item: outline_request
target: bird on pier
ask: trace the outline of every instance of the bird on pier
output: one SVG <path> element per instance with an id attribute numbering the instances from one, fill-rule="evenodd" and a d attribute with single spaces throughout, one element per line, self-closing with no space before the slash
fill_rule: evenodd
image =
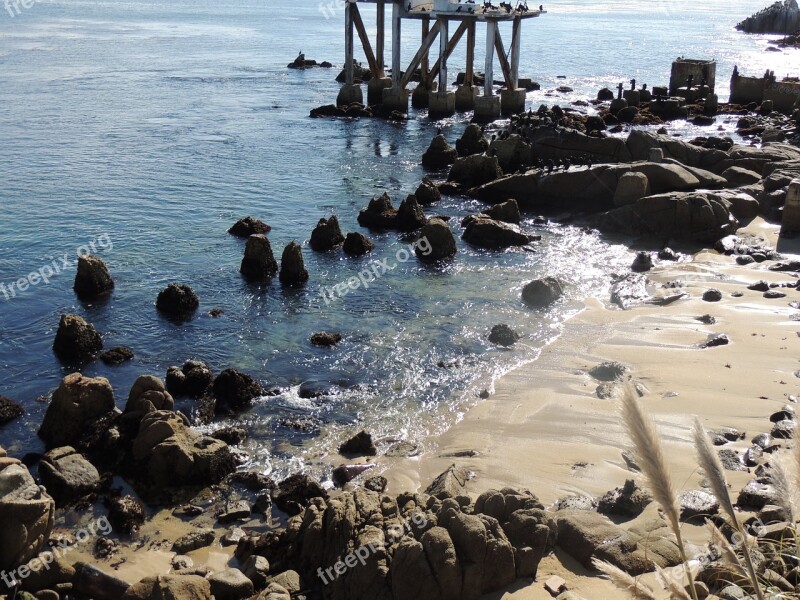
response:
<path id="1" fill-rule="evenodd" d="M 542 12 L 543 12 L 544 8 L 543 10 L 543 5 L 540 5 L 539 7 L 539 11 Z"/>

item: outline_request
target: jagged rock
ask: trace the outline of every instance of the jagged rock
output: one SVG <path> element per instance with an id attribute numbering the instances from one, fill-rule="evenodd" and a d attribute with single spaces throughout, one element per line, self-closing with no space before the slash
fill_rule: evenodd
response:
<path id="1" fill-rule="evenodd" d="M 522 292 L 522 300 L 529 306 L 536 308 L 542 308 L 550 305 L 562 297 L 564 293 L 563 285 L 561 281 L 553 277 L 546 277 L 542 279 L 532 281 L 524 286 Z"/>
<path id="2" fill-rule="evenodd" d="M 736 29 L 750 33 L 762 33 L 790 35 L 800 30 L 800 11 L 796 0 L 777 1 L 771 5 L 737 24 Z"/>
<path id="3" fill-rule="evenodd" d="M 654 500 L 649 493 L 637 486 L 636 482 L 632 479 L 626 481 L 622 488 L 617 488 L 608 492 L 599 500 L 597 509 L 601 514 L 612 515 L 619 515 L 633 517 L 637 516 L 642 513 L 647 506 Z"/>
<path id="4" fill-rule="evenodd" d="M 421 184 L 416 190 L 414 195 L 421 206 L 428 206 L 441 200 L 441 192 L 431 180 L 427 177 L 423 177 Z"/>
<path id="5" fill-rule="evenodd" d="M 213 574 L 208 579 L 211 588 L 211 592 L 215 600 L 243 600 L 252 596 L 254 592 L 254 586 L 250 579 L 246 577 L 241 570 L 234 568 L 228 568 L 224 570 Z"/>
<path id="6" fill-rule="evenodd" d="M 635 273 L 628 273 L 630 274 L 615 278 L 612 284 L 610 296 L 611 302 L 616 305 L 625 310 L 636 304 L 646 301 L 650 296 L 646 288 L 648 281 L 645 275 Z"/>
<path id="7" fill-rule="evenodd" d="M 273 278 L 278 272 L 278 264 L 274 257 L 269 240 L 264 234 L 255 234 L 248 237 L 243 258 L 240 267 L 240 271 L 246 279 L 255 281 L 260 280 L 267 280 Z"/>
<path id="8" fill-rule="evenodd" d="M 159 575 L 145 578 L 133 585 L 121 596 L 121 600 L 213 600 L 210 581 L 198 575 Z"/>
<path id="9" fill-rule="evenodd" d="M 348 233 L 344 241 L 343 249 L 346 254 L 353 256 L 361 256 L 373 250 L 375 246 L 367 237 L 360 233 Z"/>
<path id="10" fill-rule="evenodd" d="M 63 506 L 74 500 L 78 500 L 92 492 L 97 488 L 100 482 L 100 476 L 96 468 L 70 446 L 67 446 L 51 450 L 44 454 L 39 466 L 39 474 L 48 492 L 55 500 L 58 506 Z"/>
<path id="11" fill-rule="evenodd" d="M 607 88 L 603 88 L 598 92 L 597 96 L 597 100 L 604 101 L 610 101 L 614 99 L 615 95 L 613 91 Z"/>
<path id="12" fill-rule="evenodd" d="M 80 316 L 71 314 L 65 314 L 61 316 L 59 326 L 53 344 L 53 350 L 60 360 L 67 362 L 84 362 L 93 358 L 102 350 L 103 344 L 102 338 L 92 325 L 87 322 Z"/>
<path id="13" fill-rule="evenodd" d="M 114 283 L 107 266 L 103 259 L 96 256 L 88 255 L 78 257 L 77 270 L 74 285 L 74 290 L 80 299 L 85 300 L 90 300 L 101 296 L 111 292 L 114 288 Z"/>
<path id="14" fill-rule="evenodd" d="M 97 422 L 101 422 L 116 410 L 113 390 L 108 380 L 104 378 L 88 378 L 76 372 L 65 377 L 59 387 L 54 393 L 46 412 L 38 433 L 48 449 L 63 446 L 78 445 L 83 436 Z"/>
<path id="15" fill-rule="evenodd" d="M 719 333 L 710 335 L 708 339 L 698 347 L 705 349 L 726 345 L 730 343 L 730 341 L 727 335 L 723 333 Z"/>
<path id="16" fill-rule="evenodd" d="M 328 499 L 328 494 L 320 485 L 317 481 L 305 474 L 297 474 L 286 479 L 280 482 L 277 489 L 273 494 L 273 501 L 278 508 L 290 515 L 295 515 L 300 513 L 306 507 L 307 507 L 312 499 L 317 498 Z"/>
<path id="17" fill-rule="evenodd" d="M 775 422 L 771 432 L 771 436 L 776 439 L 791 439 L 794 435 L 797 426 L 796 421 L 788 419 Z"/>
<path id="18" fill-rule="evenodd" d="M 26 562 L 37 555 L 46 545 L 54 524 L 55 502 L 47 493 L 44 488 L 37 485 L 26 466 L 13 459 L 5 458 L 0 463 L 0 522 L 4 523 L 0 530 L 0 569 L 6 571 Z M 0 455 L 5 456 L 5 451 L 0 447 Z"/>
<path id="19" fill-rule="evenodd" d="M 505 324 L 500 324 L 493 326 L 488 338 L 490 342 L 499 345 L 508 347 L 514 345 L 521 337 L 518 333 Z"/>
<path id="20" fill-rule="evenodd" d="M 213 374 L 206 364 L 200 361 L 194 360 L 187 360 L 182 367 L 173 366 L 169 368 L 166 377 L 166 389 L 174 396 L 187 396 L 193 398 L 200 398 L 209 391 L 212 385 L 214 378 Z"/>
<path id="21" fill-rule="evenodd" d="M 321 252 L 328 251 L 343 243 L 344 238 L 339 225 L 337 217 L 334 215 L 327 219 L 322 218 L 312 232 L 310 240 L 310 246 L 312 250 Z"/>
<path id="22" fill-rule="evenodd" d="M 739 493 L 736 504 L 741 508 L 759 510 L 768 504 L 775 504 L 779 503 L 774 489 L 771 485 L 760 483 L 754 480 L 749 482 Z"/>
<path id="23" fill-rule="evenodd" d="M 108 504 L 108 519 L 113 529 L 117 534 L 128 535 L 135 534 L 144 523 L 146 515 L 146 510 L 144 505 L 141 501 L 129 495 L 109 499 Z"/>
<path id="24" fill-rule="evenodd" d="M 484 211 L 486 215 L 493 219 L 507 223 L 518 224 L 520 223 L 521 217 L 520 210 L 517 202 L 515 199 L 511 199 L 505 202 L 499 203 Z"/>
<path id="25" fill-rule="evenodd" d="M 468 472 L 463 468 L 453 464 L 432 482 L 425 491 L 426 494 L 433 496 L 442 500 L 449 498 L 453 498 L 466 493 L 466 483 L 469 478 Z"/>
<path id="26" fill-rule="evenodd" d="M 377 493 L 383 493 L 388 485 L 388 481 L 385 477 L 381 476 L 377 476 L 367 479 L 364 483 L 364 487 L 367 489 Z"/>
<path id="27" fill-rule="evenodd" d="M 353 437 L 341 444 L 339 448 L 339 453 L 348 456 L 375 456 L 377 451 L 372 440 L 372 436 L 365 431 L 361 431 Z"/>
<path id="28" fill-rule="evenodd" d="M 120 346 L 112 348 L 100 354 L 99 357 L 106 365 L 113 366 L 118 365 L 131 360 L 134 358 L 134 352 L 129 348 Z"/>
<path id="29" fill-rule="evenodd" d="M 301 285 L 309 279 L 308 271 L 305 269 L 304 262 L 300 245 L 293 241 L 288 244 L 284 249 L 281 260 L 279 279 L 283 284 L 293 286 Z"/>
<path id="30" fill-rule="evenodd" d="M 10 399 L 0 395 L 0 426 L 7 424 L 16 419 L 24 414 L 24 410 L 20 404 Z"/>
<path id="31" fill-rule="evenodd" d="M 449 144 L 442 134 L 438 134 L 432 141 L 429 147 L 422 157 L 422 166 L 431 169 L 440 169 L 452 164 L 458 159 L 458 151 Z"/>
<path id="32" fill-rule="evenodd" d="M 155 376 L 140 376 L 134 383 L 130 391 L 124 412 L 126 419 L 135 421 L 138 426 L 144 416 L 158 410 L 170 411 L 174 409 L 174 399 L 167 391 L 162 381 Z"/>
<path id="33" fill-rule="evenodd" d="M 395 227 L 398 214 L 398 210 L 393 207 L 391 199 L 385 191 L 382 195 L 373 197 L 367 207 L 359 212 L 357 220 L 361 226 L 379 230 L 384 229 L 391 229 Z"/>
<path id="34" fill-rule="evenodd" d="M 229 368 L 220 373 L 215 379 L 213 385 L 213 392 L 219 404 L 236 411 L 243 410 L 249 407 L 254 399 L 264 395 L 264 391 L 261 385 L 250 376 L 235 369 Z"/>
<path id="35" fill-rule="evenodd" d="M 484 154 L 478 155 L 477 154 L 457 159 L 453 165 L 448 175 L 448 181 L 456 183 L 465 188 L 470 188 L 483 185 L 502 177 L 503 173 L 498 160 L 496 156 L 488 156 Z"/>
<path id="36" fill-rule="evenodd" d="M 416 243 L 415 252 L 420 261 L 427 262 L 433 262 L 449 258 L 456 254 L 456 242 L 452 232 L 446 222 L 437 218 L 431 218 L 423 228 L 420 233 L 420 240 L 426 240 L 427 244 Z"/>
<path id="37" fill-rule="evenodd" d="M 407 197 L 401 204 L 397 212 L 396 218 L 394 222 L 394 227 L 401 231 L 409 232 L 419 229 L 425 225 L 427 220 L 415 196 L 412 195 Z"/>
<path id="38" fill-rule="evenodd" d="M 486 152 L 489 147 L 489 143 L 480 127 L 475 124 L 469 124 L 465 130 L 461 138 L 456 141 L 456 149 L 459 156 L 463 157 L 475 154 L 480 154 Z"/>
<path id="39" fill-rule="evenodd" d="M 271 227 L 262 221 L 249 216 L 236 222 L 228 231 L 228 233 L 237 237 L 248 238 L 252 235 L 257 234 L 266 234 L 271 231 Z"/>
<path id="40" fill-rule="evenodd" d="M 158 294 L 156 305 L 157 310 L 171 317 L 181 319 L 186 319 L 190 318 L 199 306 L 199 299 L 190 286 L 172 283 Z"/>

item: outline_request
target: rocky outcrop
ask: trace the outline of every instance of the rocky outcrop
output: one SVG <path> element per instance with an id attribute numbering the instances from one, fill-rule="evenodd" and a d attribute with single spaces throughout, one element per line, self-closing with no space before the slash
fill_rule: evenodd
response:
<path id="1" fill-rule="evenodd" d="M 108 516 L 109 522 L 116 533 L 120 535 L 131 535 L 137 532 L 144 522 L 146 515 L 146 510 L 144 504 L 136 498 L 129 495 L 110 498 L 108 502 Z"/>
<path id="2" fill-rule="evenodd" d="M 237 237 L 246 238 L 255 234 L 266 234 L 271 231 L 271 227 L 262 221 L 249 216 L 236 222 L 228 231 L 228 233 Z"/>
<path id="3" fill-rule="evenodd" d="M 166 389 L 164 383 L 157 377 L 147 375 L 138 377 L 130 391 L 123 414 L 126 421 L 135 422 L 137 427 L 145 415 L 161 410 L 172 411 L 174 407 L 174 399 Z"/>
<path id="4" fill-rule="evenodd" d="M 513 173 L 524 167 L 533 166 L 535 155 L 532 146 L 528 143 L 518 134 L 511 134 L 503 139 L 499 139 L 491 142 L 489 152 L 494 154 L 497 158 L 502 171 L 505 173 Z"/>
<path id="5" fill-rule="evenodd" d="M 421 206 L 428 206 L 441 200 L 441 192 L 436 186 L 428 177 L 424 177 L 421 183 L 416 190 L 414 195 Z"/>
<path id="6" fill-rule="evenodd" d="M 334 215 L 328 219 L 322 218 L 312 232 L 310 240 L 310 246 L 312 250 L 321 252 L 328 251 L 339 245 L 345 240 L 340 228 L 337 217 Z"/>
<path id="7" fill-rule="evenodd" d="M 134 352 L 129 347 L 119 346 L 110 349 L 101 353 L 98 357 L 104 364 L 111 366 L 116 366 L 133 359 L 134 357 Z"/>
<path id="8" fill-rule="evenodd" d="M 193 398 L 201 398 L 211 387 L 214 379 L 213 374 L 206 364 L 197 360 L 186 360 L 182 367 L 174 366 L 169 367 L 166 376 L 166 389 L 174 396 L 187 396 Z"/>
<path id="9" fill-rule="evenodd" d="M 382 195 L 373 197 L 366 208 L 360 211 L 357 220 L 360 226 L 378 230 L 393 229 L 398 215 L 398 210 L 393 207 L 391 199 L 385 191 Z"/>
<path id="10" fill-rule="evenodd" d="M 337 332 L 331 332 L 323 331 L 321 332 L 317 332 L 311 335 L 310 342 L 314 345 L 320 347 L 333 347 L 343 340 L 343 336 Z"/>
<path id="11" fill-rule="evenodd" d="M 339 449 L 339 453 L 345 456 L 374 456 L 378 453 L 371 436 L 367 431 L 362 431 L 357 434 L 340 445 Z"/>
<path id="12" fill-rule="evenodd" d="M 553 277 L 545 277 L 545 278 L 532 281 L 524 286 L 522 292 L 522 300 L 529 306 L 535 308 L 542 308 L 550 305 L 562 297 L 564 292 L 563 283 L 559 280 Z"/>
<path id="13" fill-rule="evenodd" d="M 456 149 L 459 156 L 463 157 L 475 154 L 481 154 L 485 152 L 489 149 L 489 143 L 485 136 L 480 126 L 476 124 L 469 124 L 460 139 L 456 141 Z"/>
<path id="14" fill-rule="evenodd" d="M 492 327 L 492 329 L 488 337 L 489 341 L 495 344 L 507 347 L 514 345 L 519 340 L 521 336 L 509 326 L 505 324 L 499 324 Z"/>
<path id="15" fill-rule="evenodd" d="M 518 224 L 520 223 L 521 217 L 520 210 L 517 202 L 514 198 L 507 201 L 499 203 L 484 211 L 486 215 L 493 219 L 507 223 Z"/>
<path id="16" fill-rule="evenodd" d="M 172 283 L 158 294 L 156 305 L 157 310 L 170 317 L 183 320 L 188 319 L 192 316 L 199 306 L 199 299 L 190 286 Z"/>
<path id="17" fill-rule="evenodd" d="M 48 492 L 60 507 L 79 499 L 96 490 L 100 482 L 100 475 L 96 468 L 72 447 L 67 446 L 51 450 L 44 455 L 39 465 L 39 475 Z"/>
<path id="18" fill-rule="evenodd" d="M 6 571 L 26 562 L 37 555 L 40 550 L 45 547 L 54 524 L 55 502 L 46 492 L 44 488 L 37 485 L 27 468 L 17 460 L 7 456 L 5 451 L 0 447 L 0 521 L 3 525 L 0 529 L 0 570 Z"/>
<path id="19" fill-rule="evenodd" d="M 736 28 L 747 33 L 774 34 L 788 35 L 800 30 L 800 11 L 797 0 L 780 0 L 737 24 Z"/>
<path id="20" fill-rule="evenodd" d="M 213 385 L 213 391 L 218 403 L 218 408 L 228 408 L 235 411 L 240 411 L 249 407 L 254 399 L 264 395 L 264 391 L 261 385 L 250 376 L 234 369 L 226 369 L 215 378 Z"/>
<path id="21" fill-rule="evenodd" d="M 101 422 L 116 410 L 113 390 L 108 380 L 102 377 L 90 378 L 76 372 L 65 377 L 59 387 L 54 393 L 38 432 L 39 437 L 44 440 L 47 448 L 53 448 L 63 446 L 76 446 L 85 434 L 97 422 Z"/>
<path id="22" fill-rule="evenodd" d="M 458 151 L 449 144 L 442 134 L 438 134 L 432 141 L 429 147 L 422 157 L 422 166 L 431 169 L 442 169 L 454 163 L 458 157 Z"/>
<path id="23" fill-rule="evenodd" d="M 81 363 L 92 359 L 102 350 L 103 344 L 102 338 L 92 325 L 79 316 L 71 314 L 66 314 L 61 316 L 58 329 L 53 344 L 53 351 L 61 361 L 72 363 Z"/>
<path id="24" fill-rule="evenodd" d="M 269 240 L 264 234 L 255 234 L 248 237 L 243 258 L 240 267 L 240 271 L 245 278 L 252 281 L 260 281 L 272 279 L 278 272 L 278 264 L 274 257 Z"/>
<path id="25" fill-rule="evenodd" d="M 463 240 L 477 247 L 493 249 L 507 248 L 513 246 L 524 246 L 531 242 L 531 237 L 521 232 L 518 226 L 484 217 L 478 216 L 469 219 L 462 237 Z"/>
<path id="26" fill-rule="evenodd" d="M 466 189 L 480 186 L 500 178 L 503 174 L 497 157 L 483 154 L 479 155 L 472 155 L 458 159 L 453 165 L 448 175 L 448 181 L 456 183 Z"/>
<path id="27" fill-rule="evenodd" d="M 414 195 L 410 195 L 403 201 L 398 209 L 394 227 L 400 231 L 407 232 L 414 231 L 421 228 L 426 224 L 427 220 L 417 199 Z"/>
<path id="28" fill-rule="evenodd" d="M 24 410 L 20 404 L 10 399 L 0 395 L 0 426 L 7 424 L 16 419 L 24 414 Z"/>
<path id="29" fill-rule="evenodd" d="M 361 256 L 373 250 L 375 246 L 367 237 L 360 233 L 348 233 L 343 244 L 343 249 L 345 253 L 351 256 Z"/>
<path id="30" fill-rule="evenodd" d="M 415 247 L 415 252 L 419 260 L 426 262 L 433 262 L 453 257 L 456 253 L 456 243 L 455 238 L 447 223 L 440 219 L 432 217 L 422 229 L 420 233 L 420 239 L 426 239 L 428 244 L 417 244 Z"/>
<path id="31" fill-rule="evenodd" d="M 79 257 L 74 285 L 74 290 L 80 299 L 85 300 L 91 300 L 111 292 L 114 288 L 114 283 L 107 266 L 101 257 L 88 255 Z"/>
<path id="32" fill-rule="evenodd" d="M 286 246 L 282 254 L 279 279 L 284 285 L 297 286 L 304 284 L 309 278 L 309 274 L 305 267 L 300 245 L 293 241 Z"/>

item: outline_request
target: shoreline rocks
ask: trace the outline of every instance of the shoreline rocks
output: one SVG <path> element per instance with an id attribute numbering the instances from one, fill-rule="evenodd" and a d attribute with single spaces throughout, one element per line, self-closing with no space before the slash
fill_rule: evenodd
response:
<path id="1" fill-rule="evenodd" d="M 158 311 L 170 317 L 180 320 L 187 320 L 191 318 L 199 306 L 199 299 L 190 286 L 173 283 L 159 293 L 156 302 L 156 307 Z"/>
<path id="2" fill-rule="evenodd" d="M 240 269 L 241 274 L 249 281 L 260 281 L 271 280 L 274 276 L 278 274 L 278 264 L 274 257 L 269 240 L 264 234 L 254 234 L 248 237 L 243 258 L 241 262 Z"/>
<path id="3" fill-rule="evenodd" d="M 312 232 L 310 240 L 310 245 L 312 250 L 320 252 L 328 251 L 343 243 L 345 239 L 340 229 L 337 217 L 334 215 L 328 219 L 322 218 Z"/>
<path id="4" fill-rule="evenodd" d="M 103 345 L 102 338 L 92 325 L 79 316 L 72 314 L 66 314 L 61 316 L 58 328 L 53 345 L 53 351 L 61 361 L 80 363 L 88 361 L 96 357 L 102 349 Z"/>
<path id="5" fill-rule="evenodd" d="M 113 290 L 115 285 L 107 266 L 103 259 L 96 256 L 89 255 L 79 257 L 73 289 L 81 300 L 92 300 L 107 294 Z"/>
<path id="6" fill-rule="evenodd" d="M 290 286 L 300 286 L 309 280 L 309 274 L 305 267 L 301 246 L 293 241 L 286 246 L 282 254 L 279 279 L 283 284 Z"/>

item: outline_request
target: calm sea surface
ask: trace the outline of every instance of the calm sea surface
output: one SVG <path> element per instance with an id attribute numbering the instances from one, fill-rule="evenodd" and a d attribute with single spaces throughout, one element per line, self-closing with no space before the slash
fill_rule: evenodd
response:
<path id="1" fill-rule="evenodd" d="M 460 243 L 458 258 L 444 268 L 427 268 L 411 258 L 370 286 L 327 305 L 319 292 L 356 274 L 372 259 L 394 259 L 407 242 L 394 233 L 370 234 L 377 246 L 370 259 L 311 253 L 306 241 L 318 218 L 336 213 L 345 231 L 359 231 L 356 214 L 374 194 L 387 190 L 398 202 L 416 188 L 423 174 L 418 159 L 439 126 L 453 142 L 465 127 L 464 117 L 436 123 L 416 113 L 409 122 L 311 120 L 310 108 L 335 101 L 338 85 L 333 81 L 343 61 L 343 13 L 333 3 L 334 19 L 313 2 L 233 0 L 122 1 L 43 0 L 13 16 L 0 5 L 0 283 L 7 285 L 65 255 L 74 266 L 76 252 L 93 240 L 118 284 L 112 298 L 100 304 L 82 304 L 72 293 L 74 269 L 7 299 L 0 293 L 0 392 L 25 404 L 27 416 L 0 430 L 0 444 L 17 454 L 41 449 L 35 433 L 47 404 L 36 398 L 51 391 L 67 372 L 50 351 L 60 313 L 80 313 L 103 333 L 106 347 L 128 345 L 137 357 L 120 368 L 93 363 L 83 372 L 110 378 L 122 408 L 133 379 L 146 372 L 164 376 L 168 366 L 193 358 L 204 360 L 216 371 L 235 366 L 286 392 L 260 401 L 239 419 L 253 434 L 247 447 L 259 467 L 280 472 L 300 468 L 313 454 L 355 428 L 420 443 L 455 420 L 498 375 L 532 358 L 587 295 L 605 292 L 610 274 L 630 264 L 629 251 L 569 227 L 524 227 L 544 237 L 535 252 L 481 252 Z M 573 101 L 632 78 L 649 86 L 667 83 L 671 61 L 678 56 L 717 59 L 719 95 L 727 97 L 727 82 L 735 63 L 743 74 L 761 74 L 768 66 L 781 76 L 800 66 L 800 52 L 766 53 L 768 36 L 745 36 L 732 30 L 737 21 L 762 7 L 758 0 L 714 0 L 706 2 L 557 2 L 546 6 L 550 14 L 525 23 L 521 73 L 542 83 L 542 91 L 529 94 L 529 104 Z M 301 290 L 246 284 L 237 273 L 244 243 L 226 234 L 227 227 L 245 214 L 262 218 L 274 227 L 269 236 L 276 254 L 292 239 L 303 244 L 311 282 Z M 173 280 L 194 286 L 202 307 L 192 322 L 178 326 L 160 317 L 153 306 L 157 292 Z M 519 301 L 520 288 L 529 279 L 555 273 L 571 283 L 568 298 L 548 313 L 526 310 Z M 524 334 L 515 350 L 500 350 L 485 341 L 489 328 L 504 321 Z M 449 216 L 458 236 L 461 218 L 480 205 L 455 198 L 431 209 Z M 310 347 L 308 336 L 318 330 L 341 330 L 346 340 L 333 351 Z M 302 50 L 309 58 L 336 63 L 335 70 L 289 71 L 285 66 Z M 311 417 L 327 435 L 286 428 L 285 418 Z M 297 395 L 301 383 L 323 386 L 332 393 L 309 401 Z M 406 64 L 420 32 L 409 24 L 403 31 Z M 450 59 L 453 74 L 463 66 L 463 50 Z M 374 28 L 374 6 L 362 9 L 368 26 Z M 562 84 L 575 89 L 568 95 L 547 92 Z M 215 306 L 225 309 L 220 319 L 205 316 Z"/>

